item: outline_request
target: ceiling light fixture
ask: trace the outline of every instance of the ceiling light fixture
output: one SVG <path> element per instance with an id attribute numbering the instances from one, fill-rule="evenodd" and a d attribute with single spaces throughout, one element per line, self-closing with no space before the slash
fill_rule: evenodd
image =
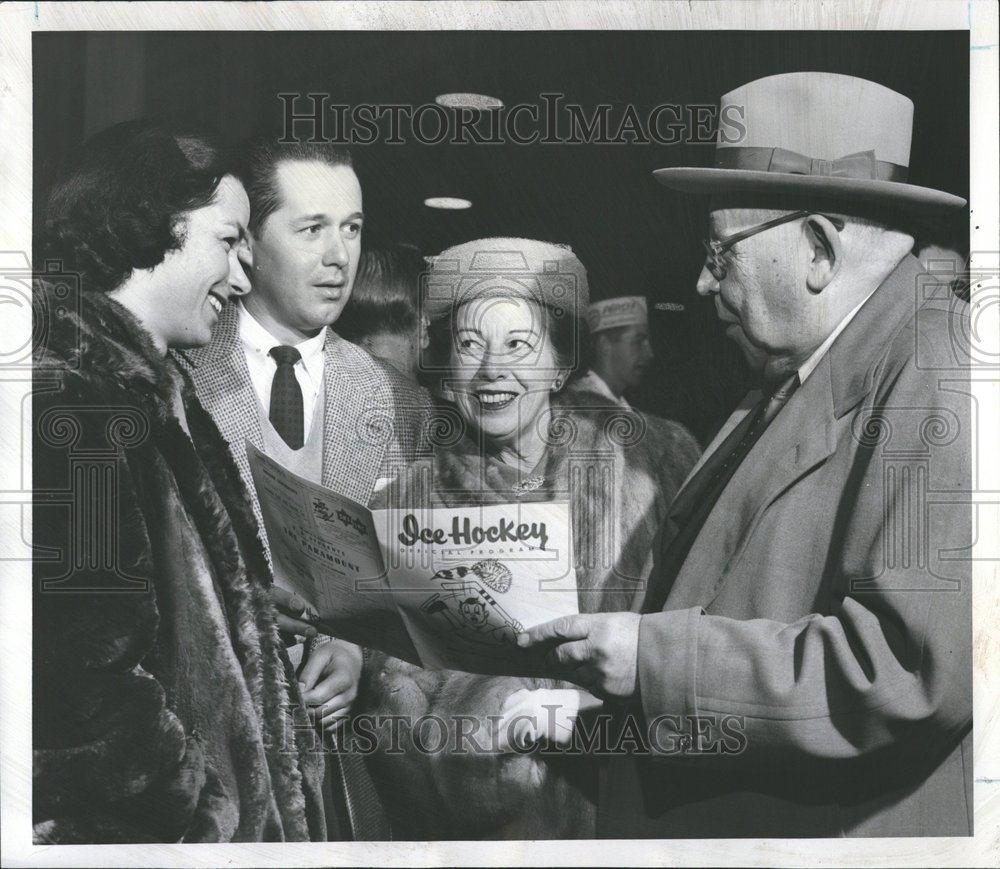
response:
<path id="1" fill-rule="evenodd" d="M 450 210 L 457 210 L 472 208 L 472 202 L 466 199 L 453 197 L 432 197 L 424 200 L 424 205 L 431 208 Z"/>
<path id="2" fill-rule="evenodd" d="M 480 111 L 503 108 L 505 104 L 498 98 L 482 94 L 472 93 L 448 93 L 436 96 L 435 101 L 438 105 L 449 108 L 467 108 Z"/>

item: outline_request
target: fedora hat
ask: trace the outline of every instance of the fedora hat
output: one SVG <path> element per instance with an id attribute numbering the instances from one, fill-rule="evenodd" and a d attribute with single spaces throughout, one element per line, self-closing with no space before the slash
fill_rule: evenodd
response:
<path id="1" fill-rule="evenodd" d="M 912 132 L 913 106 L 912 100 L 881 85 L 861 78 L 823 72 L 800 72 L 764 77 L 735 89 L 721 97 L 719 127 L 713 168 L 675 167 L 654 170 L 654 177 L 665 186 L 685 192 L 814 196 L 866 206 L 886 206 L 921 212 L 940 212 L 962 208 L 967 200 L 946 192 L 907 183 Z"/>
<path id="2" fill-rule="evenodd" d="M 430 258 L 423 301 L 423 311 L 432 321 L 454 312 L 461 305 L 479 298 L 521 298 L 554 309 L 558 315 L 583 316 L 589 304 L 589 285 L 585 266 L 568 246 L 522 238 L 493 237 L 479 239 L 451 247 Z"/>

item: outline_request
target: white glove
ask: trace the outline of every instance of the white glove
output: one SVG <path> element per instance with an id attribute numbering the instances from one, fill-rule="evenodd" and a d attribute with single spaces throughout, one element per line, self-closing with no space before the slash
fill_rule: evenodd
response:
<path id="1" fill-rule="evenodd" d="M 559 745 L 568 745 L 580 707 L 581 692 L 575 689 L 520 689 L 507 697 L 501 710 L 501 718 L 498 724 L 498 747 L 501 752 L 512 752 L 515 746 L 526 749 L 532 744 L 543 740 Z"/>

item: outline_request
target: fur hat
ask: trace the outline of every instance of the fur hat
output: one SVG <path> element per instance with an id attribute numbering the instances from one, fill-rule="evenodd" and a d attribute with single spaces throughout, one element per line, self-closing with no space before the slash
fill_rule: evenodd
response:
<path id="1" fill-rule="evenodd" d="M 479 239 L 451 247 L 431 259 L 424 298 L 424 312 L 433 320 L 445 316 L 463 304 L 478 298 L 523 298 L 554 309 L 557 315 L 583 316 L 589 304 L 589 285 L 585 267 L 568 246 L 528 239 L 499 237 Z"/>

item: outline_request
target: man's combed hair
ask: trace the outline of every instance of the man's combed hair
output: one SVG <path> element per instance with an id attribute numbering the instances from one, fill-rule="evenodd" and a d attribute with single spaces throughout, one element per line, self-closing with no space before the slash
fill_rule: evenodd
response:
<path id="1" fill-rule="evenodd" d="M 386 333 L 396 335 L 415 335 L 419 330 L 421 278 L 427 267 L 421 253 L 414 247 L 403 243 L 374 248 L 367 248 L 362 252 L 351 296 L 335 326 L 337 333 L 356 344 L 367 337 Z"/>
<path id="2" fill-rule="evenodd" d="M 229 156 L 208 136 L 181 131 L 157 121 L 145 119 L 113 125 L 85 141 L 68 157 L 48 195 L 40 232 L 42 257 L 60 262 L 63 269 L 80 274 L 83 290 L 113 291 L 135 270 L 153 268 L 162 262 L 168 251 L 178 249 L 183 243 L 183 214 L 212 203 L 222 177 L 235 171 Z"/>
<path id="3" fill-rule="evenodd" d="M 282 143 L 272 138 L 260 137 L 249 142 L 243 147 L 239 170 L 239 175 L 247 192 L 251 212 L 249 226 L 251 234 L 258 235 L 266 220 L 280 205 L 276 174 L 278 165 L 288 161 L 319 162 L 333 167 L 340 166 L 354 167 L 350 151 L 321 142 L 313 143 L 308 142 Z"/>

